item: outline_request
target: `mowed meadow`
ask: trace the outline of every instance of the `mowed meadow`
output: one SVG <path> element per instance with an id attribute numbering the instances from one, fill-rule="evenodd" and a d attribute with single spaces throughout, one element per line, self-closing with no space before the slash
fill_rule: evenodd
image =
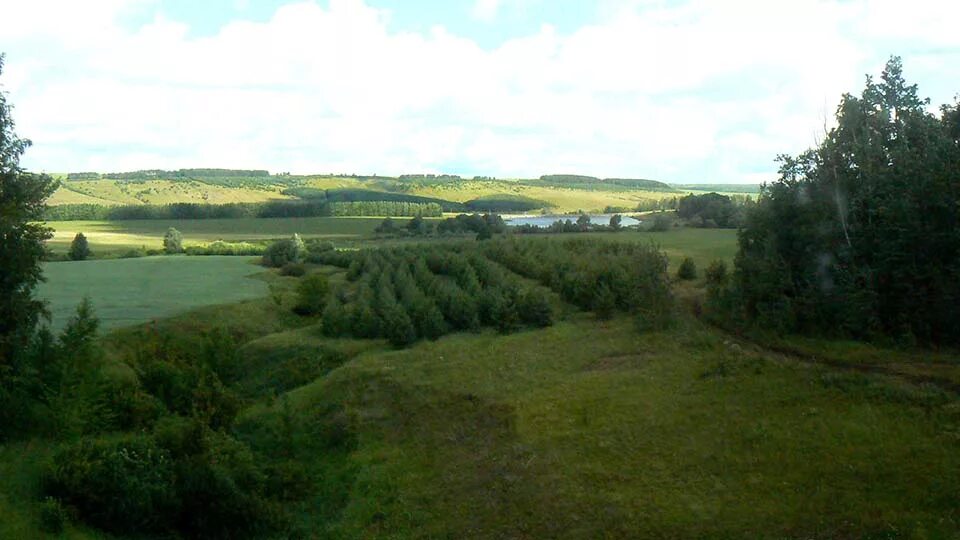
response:
<path id="1" fill-rule="evenodd" d="M 54 235 L 47 245 L 55 252 L 65 253 L 77 233 L 82 232 L 87 237 L 94 252 L 116 252 L 144 247 L 148 249 L 159 249 L 162 245 L 162 239 L 169 227 L 175 227 L 184 234 L 186 245 L 207 243 L 219 240 L 235 242 L 242 241 L 260 241 L 289 236 L 296 233 L 308 238 L 323 237 L 334 239 L 356 238 L 371 234 L 382 219 L 363 217 L 352 218 L 309 217 L 305 218 L 257 218 L 235 219 L 181 220 L 70 221 L 49 222 L 54 230 Z"/>

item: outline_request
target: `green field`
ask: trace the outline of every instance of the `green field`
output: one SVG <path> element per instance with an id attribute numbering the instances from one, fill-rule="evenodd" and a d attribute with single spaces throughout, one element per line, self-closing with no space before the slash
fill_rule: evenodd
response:
<path id="1" fill-rule="evenodd" d="M 52 317 L 52 326 L 56 329 L 62 327 L 85 296 L 90 298 L 97 315 L 106 329 L 140 323 L 181 313 L 200 306 L 235 302 L 266 296 L 267 282 L 250 277 L 263 271 L 262 267 L 252 265 L 256 258 L 215 256 L 205 257 L 162 256 L 126 259 L 59 262 L 47 263 L 44 267 L 44 274 L 47 279 L 38 289 L 38 296 L 48 301 Z"/>
<path id="2" fill-rule="evenodd" d="M 116 251 L 144 246 L 148 249 L 162 249 L 162 238 L 169 227 L 177 228 L 184 236 L 184 245 L 190 245 L 211 242 L 219 239 L 227 241 L 262 240 L 287 237 L 297 233 L 306 238 L 349 239 L 371 234 L 383 218 L 353 217 L 313 217 L 309 218 L 258 218 L 236 219 L 172 220 L 86 221 L 68 221 L 47 223 L 54 229 L 54 237 L 48 244 L 54 252 L 66 252 L 76 232 L 83 232 L 87 238 L 93 251 Z M 405 218 L 397 218 L 398 223 L 404 222 Z"/>
<path id="3" fill-rule="evenodd" d="M 731 267 L 737 248 L 737 231 L 732 229 L 716 229 L 680 227 L 661 232 L 642 232 L 632 231 L 587 233 L 587 238 L 626 242 L 652 242 L 660 247 L 669 259 L 671 268 L 675 268 L 684 257 L 691 257 L 699 269 L 703 269 L 713 260 L 723 260 Z M 554 239 L 565 239 L 583 237 L 583 233 L 563 233 L 555 234 L 533 235 Z"/>

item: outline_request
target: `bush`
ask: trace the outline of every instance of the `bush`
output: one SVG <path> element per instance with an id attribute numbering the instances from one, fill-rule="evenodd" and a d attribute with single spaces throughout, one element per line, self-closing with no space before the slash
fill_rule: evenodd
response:
<path id="1" fill-rule="evenodd" d="M 84 439 L 58 452 L 43 477 L 43 492 L 63 503 L 77 508 L 83 520 L 99 528 L 122 534 L 141 534 L 145 532 L 162 532 L 169 528 L 178 509 L 173 462 L 169 453 L 156 445 L 152 438 L 140 435 L 133 435 L 111 440 L 98 440 Z"/>
<path id="2" fill-rule="evenodd" d="M 300 281 L 297 288 L 297 303 L 293 309 L 297 314 L 304 315 L 314 315 L 323 311 L 329 291 L 329 284 L 325 275 L 317 273 L 313 273 Z"/>
<path id="3" fill-rule="evenodd" d="M 89 247 L 88 242 L 85 236 L 82 232 L 78 232 L 71 243 L 68 255 L 70 259 L 78 261 L 87 259 L 92 254 Z"/>
<path id="4" fill-rule="evenodd" d="M 146 256 L 147 254 L 146 250 L 142 248 L 132 248 L 122 252 L 117 256 L 120 258 L 138 258 Z"/>
<path id="5" fill-rule="evenodd" d="M 532 288 L 528 288 L 519 297 L 517 308 L 520 317 L 523 322 L 537 327 L 544 327 L 552 325 L 552 308 L 546 295 L 538 289 Z"/>
<path id="6" fill-rule="evenodd" d="M 707 267 L 704 273 L 705 278 L 708 288 L 722 288 L 727 285 L 728 277 L 728 272 L 726 263 L 721 260 L 715 260 Z"/>
<path id="7" fill-rule="evenodd" d="M 695 262 L 689 257 L 685 257 L 679 266 L 677 272 L 678 279 L 685 280 L 694 280 L 697 276 L 697 272 Z"/>
<path id="8" fill-rule="evenodd" d="M 197 256 L 223 255 L 230 256 L 246 256 L 263 255 L 265 248 L 261 245 L 244 242 L 226 242 L 218 240 L 206 245 L 200 246 L 190 246 L 184 249 L 188 255 Z"/>
<path id="9" fill-rule="evenodd" d="M 289 262 L 281 268 L 279 273 L 284 276 L 297 277 L 303 277 L 306 273 L 306 267 L 301 263 L 297 263 Z"/>
<path id="10" fill-rule="evenodd" d="M 292 262 L 300 262 L 305 250 L 304 245 L 299 236 L 295 234 L 292 238 L 280 240 L 270 245 L 263 254 L 262 259 L 262 264 L 269 267 L 280 267 Z"/>
<path id="11" fill-rule="evenodd" d="M 177 229 L 170 227 L 165 234 L 163 240 L 163 248 L 166 254 L 174 254 L 183 252 L 183 248 L 182 244 L 183 240 L 182 235 Z"/>
<path id="12" fill-rule="evenodd" d="M 327 252 L 335 250 L 335 247 L 333 243 L 329 241 L 315 241 L 310 242 L 306 244 L 307 251 L 312 254 L 318 254 Z"/>
<path id="13" fill-rule="evenodd" d="M 45 533 L 58 535 L 63 532 L 65 524 L 68 520 L 68 514 L 59 500 L 51 497 L 46 497 L 41 505 L 39 514 L 40 520 L 39 529 Z"/>
<path id="14" fill-rule="evenodd" d="M 662 212 L 655 215 L 652 225 L 648 231 L 655 232 L 664 232 L 670 230 L 673 221 Z"/>

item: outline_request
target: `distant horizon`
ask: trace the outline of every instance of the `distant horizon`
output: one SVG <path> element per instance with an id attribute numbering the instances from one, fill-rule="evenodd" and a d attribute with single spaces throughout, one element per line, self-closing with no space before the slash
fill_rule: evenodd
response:
<path id="1" fill-rule="evenodd" d="M 713 181 L 675 182 L 651 178 L 643 176 L 613 176 L 609 177 L 575 173 L 546 173 L 534 176 L 518 176 L 514 175 L 500 176 L 484 174 L 471 174 L 444 172 L 433 173 L 405 172 L 399 174 L 323 172 L 316 172 L 306 173 L 283 171 L 272 171 L 266 168 L 236 169 L 228 167 L 183 167 L 176 169 L 140 169 L 103 171 L 87 170 L 55 171 L 30 171 L 51 175 L 90 174 L 105 175 L 160 171 L 174 173 L 185 170 L 238 171 L 266 171 L 269 176 L 282 176 L 286 174 L 293 176 L 356 177 L 366 177 L 399 178 L 405 176 L 432 176 L 441 177 L 445 176 L 458 177 L 464 180 L 476 180 L 481 181 L 485 179 L 502 180 L 524 180 L 537 179 L 547 176 L 567 175 L 572 176 L 582 176 L 596 179 L 601 181 L 614 179 L 629 180 L 644 180 L 658 182 L 669 185 L 759 185 L 765 182 L 729 182 Z"/>

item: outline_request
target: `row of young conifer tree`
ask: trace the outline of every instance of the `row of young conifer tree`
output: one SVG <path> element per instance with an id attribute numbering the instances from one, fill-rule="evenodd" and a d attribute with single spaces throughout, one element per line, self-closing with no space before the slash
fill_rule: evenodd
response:
<path id="1" fill-rule="evenodd" d="M 507 333 L 525 326 L 541 327 L 551 325 L 554 319 L 548 295 L 540 288 L 523 283 L 520 278 L 484 256 L 474 245 L 462 244 L 454 247 L 438 246 L 367 250 L 354 253 L 327 252 L 324 262 L 347 268 L 347 278 L 356 284 L 351 293 L 344 288 L 334 294 L 324 309 L 322 321 L 324 333 L 330 336 L 350 336 L 362 338 L 385 338 L 398 347 L 422 338 L 435 339 L 452 331 L 475 331 L 485 326 Z"/>

